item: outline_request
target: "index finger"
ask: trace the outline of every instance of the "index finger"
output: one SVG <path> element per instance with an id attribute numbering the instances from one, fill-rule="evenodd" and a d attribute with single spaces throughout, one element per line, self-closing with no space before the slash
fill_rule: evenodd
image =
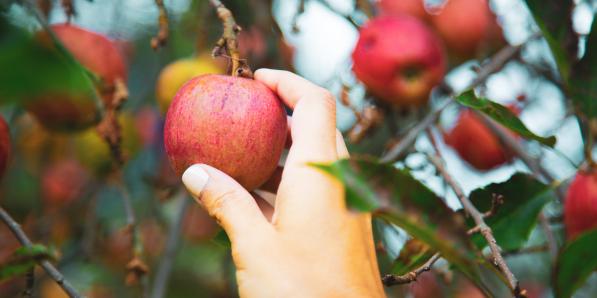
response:
<path id="1" fill-rule="evenodd" d="M 297 162 L 332 161 L 336 159 L 336 130 L 335 125 L 336 119 L 335 100 L 332 94 L 324 88 L 320 87 L 297 75 L 287 71 L 267 69 L 260 69 L 255 72 L 255 79 L 262 82 L 275 92 L 287 106 L 293 109 L 291 134 L 293 143 L 289 153 L 289 162 Z"/>

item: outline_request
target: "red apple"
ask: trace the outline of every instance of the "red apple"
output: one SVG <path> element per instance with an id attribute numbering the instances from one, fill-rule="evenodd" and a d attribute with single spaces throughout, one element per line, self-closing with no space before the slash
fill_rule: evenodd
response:
<path id="1" fill-rule="evenodd" d="M 51 25 L 57 37 L 62 43 L 82 65 L 97 76 L 101 83 L 97 87 L 98 93 L 106 103 L 112 100 L 116 80 L 126 81 L 127 77 L 126 68 L 121 52 L 115 44 L 103 35 L 83 29 L 74 25 L 66 24 Z M 55 91 L 32 99 L 26 107 L 45 127 L 52 130 L 67 131 L 80 130 L 91 126 L 99 121 L 96 106 L 91 94 L 74 94 L 67 91 Z M 49 36 L 43 31 L 39 36 L 42 42 L 49 43 Z"/>
<path id="2" fill-rule="evenodd" d="M 217 230 L 218 226 L 213 218 L 200 206 L 195 204 L 195 205 L 189 207 L 187 211 L 184 216 L 183 223 L 183 229 L 182 234 L 187 240 L 192 241 L 199 242 L 207 240 L 212 238 Z"/>
<path id="3" fill-rule="evenodd" d="M 190 80 L 177 93 L 167 113 L 164 131 L 164 140 L 166 152 L 175 171 L 179 176 L 190 166 L 196 163 L 205 163 L 220 169 L 235 179 L 248 190 L 252 190 L 264 183 L 271 175 L 276 168 L 286 140 L 287 130 L 287 122 L 284 108 L 278 97 L 262 83 L 250 79 L 219 75 L 203 75 Z"/>
<path id="4" fill-rule="evenodd" d="M 89 175 L 85 168 L 75 160 L 69 160 L 62 160 L 49 165 L 42 174 L 41 187 L 43 197 L 46 203 L 50 206 L 61 206 L 72 202 L 78 199 L 82 196 L 89 181 Z"/>
<path id="5" fill-rule="evenodd" d="M 440 40 L 434 34 L 424 23 L 414 17 L 404 15 L 400 16 L 384 16 L 376 18 L 370 21 L 361 28 L 359 39 L 352 55 L 354 73 L 376 97 L 389 103 L 400 106 L 409 105 L 422 105 L 427 102 L 431 89 L 441 81 L 445 72 L 445 59 Z"/>
<path id="6" fill-rule="evenodd" d="M 378 3 L 379 10 L 381 15 L 400 15 L 404 14 L 413 16 L 422 20 L 427 20 L 430 15 L 426 12 L 424 4 L 424 0 L 380 0 Z"/>
<path id="7" fill-rule="evenodd" d="M 503 40 L 501 29 L 497 22 L 496 16 L 491 11 L 487 0 L 448 0 L 444 7 L 436 14 L 432 16 L 432 22 L 436 30 L 443 40 L 449 52 L 460 59 L 468 59 L 473 58 L 480 50 L 498 46 Z"/>
<path id="8" fill-rule="evenodd" d="M 456 126 L 451 131 L 444 135 L 445 142 L 456 150 L 460 157 L 476 169 L 484 171 L 489 170 L 510 161 L 512 157 L 505 151 L 498 138 L 472 111 L 467 109 L 460 113 Z"/>
<path id="9" fill-rule="evenodd" d="M 10 133 L 8 125 L 4 119 L 4 118 L 0 116 L 0 178 L 2 177 L 7 167 L 8 161 L 10 156 L 11 148 Z"/>
<path id="10" fill-rule="evenodd" d="M 579 171 L 569 187 L 564 205 L 564 222 L 566 229 L 568 239 L 572 239 L 584 232 L 592 229 L 597 228 L 597 171 L 593 170 L 587 172 Z"/>

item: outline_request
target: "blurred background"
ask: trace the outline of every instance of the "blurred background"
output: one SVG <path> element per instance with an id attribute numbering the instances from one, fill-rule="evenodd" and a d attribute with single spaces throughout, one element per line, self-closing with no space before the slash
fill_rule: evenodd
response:
<path id="1" fill-rule="evenodd" d="M 74 0 L 71 23 L 113 39 L 125 58 L 128 69 L 128 97 L 118 118 L 123 128 L 123 152 L 126 160 L 120 177 L 113 174 L 110 147 L 92 130 L 69 134 L 46 130 L 17 104 L 3 105 L 0 110 L 9 125 L 12 138 L 11 160 L 0 186 L 0 203 L 24 228 L 35 242 L 47 244 L 58 257 L 57 265 L 70 281 L 90 297 L 134 297 L 155 292 L 155 283 L 171 234 L 181 225 L 182 235 L 162 297 L 237 297 L 232 261 L 226 245 L 219 241 L 219 228 L 200 208 L 190 201 L 165 159 L 161 134 L 165 109 L 160 97 L 159 79 L 168 65 L 177 61 L 194 60 L 195 66 L 209 72 L 223 72 L 227 64 L 224 58 L 211 59 L 210 53 L 221 33 L 221 25 L 207 0 L 164 0 L 170 25 L 167 43 L 157 51 L 149 45 L 158 30 L 158 9 L 153 0 Z M 351 103 L 360 110 L 372 100 L 352 72 L 351 55 L 358 38 L 358 27 L 369 19 L 362 7 L 378 10 L 376 1 L 364 5 L 347 0 L 307 0 L 301 12 L 301 1 L 233 0 L 223 2 L 230 9 L 243 30 L 239 39 L 241 54 L 254 70 L 263 67 L 291 70 L 330 90 L 340 98 L 347 91 Z M 488 79 L 481 91 L 486 97 L 504 104 L 525 101 L 520 118 L 537 135 L 555 135 L 559 141 L 552 150 L 531 142 L 525 145 L 529 152 L 542 158 L 542 164 L 558 180 L 569 181 L 584 159 L 581 132 L 577 120 L 567 107 L 548 46 L 543 39 L 534 39 L 526 43 L 520 56 Z M 443 152 L 449 172 L 457 178 L 467 193 L 485 184 L 504 181 L 516 172 L 530 172 L 522 162 L 516 161 L 488 171 L 478 171 L 462 160 L 452 148 L 440 141 L 438 145 Z M 523 0 L 491 0 L 489 4 L 503 32 L 505 43 L 515 45 L 526 42 L 538 29 Z M 535 297 L 549 297 L 550 268 L 546 252 L 510 257 L 508 261 L 523 283 L 538 290 Z M 458 201 L 432 169 L 426 166 L 424 152 L 430 148 L 431 142 L 423 135 L 416 140 L 416 150 L 396 165 L 413 170 L 413 174 L 456 209 L 460 208 Z M 438 273 L 413 284 L 387 289 L 392 297 L 475 297 L 480 293 L 458 294 L 450 287 L 467 288 L 459 282 L 439 283 L 443 275 Z M 491 51 L 462 59 L 450 60 L 446 81 L 454 90 L 462 90 L 476 75 L 475 68 L 489 56 Z M 378 155 L 385 150 L 392 131 L 382 127 L 370 133 L 357 144 L 348 144 L 354 154 Z M 597 9 L 597 1 L 576 0 L 573 15 L 573 28 L 581 37 L 581 50 Z M 40 24 L 24 6 L 6 1 L 4 15 L 9 23 L 29 32 L 41 30 Z M 395 228 L 384 231 L 386 255 L 379 258 L 393 259 L 399 254 L 407 236 Z M 40 297 L 65 297 L 59 287 L 39 270 L 36 290 Z M 125 267 L 135 253 L 142 256 L 150 271 L 138 281 L 131 281 Z M 132 247 L 122 195 L 127 196 L 133 206 L 138 229 L 138 247 Z M 17 297 L 24 286 L 23 276 L 0 280 L 0 297 Z M 18 245 L 6 228 L 0 224 L 0 260 L 7 259 Z M 356 121 L 354 111 L 338 102 L 337 127 L 343 131 L 349 131 Z M 59 1 L 47 0 L 47 19 L 50 24 L 67 22 L 68 17 Z M 443 113 L 439 123 L 447 130 L 455 126 L 459 107 L 453 106 Z M 398 130 L 405 133 L 426 111 L 407 112 Z M 597 297 L 597 276 L 593 277 L 575 297 Z M 430 294 L 420 292 L 426 282 L 446 290 Z M 430 11 L 442 8 L 443 0 L 427 0 L 426 6 Z M 550 205 L 546 215 L 558 217 L 562 207 Z M 540 243 L 542 235 L 534 231 L 528 244 Z M 439 262 L 440 271 L 449 274 L 447 265 Z"/>

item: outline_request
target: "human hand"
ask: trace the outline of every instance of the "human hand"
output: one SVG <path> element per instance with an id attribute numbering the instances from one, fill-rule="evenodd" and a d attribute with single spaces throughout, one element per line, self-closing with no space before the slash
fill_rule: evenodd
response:
<path id="1" fill-rule="evenodd" d="M 335 99 L 328 91 L 290 72 L 264 69 L 255 72 L 255 79 L 261 81 L 278 94 L 285 104 L 294 110 L 290 123 L 292 142 L 277 192 L 273 216 L 269 222 L 249 192 L 223 172 L 204 164 L 193 165 L 182 175 L 183 182 L 191 194 L 222 226 L 230 238 L 240 296 L 245 297 L 384 297 L 377 264 L 373 240 L 370 214 L 350 212 L 345 206 L 343 186 L 332 177 L 309 165 L 310 162 L 331 162 L 349 155 L 341 135 L 335 128 Z"/>

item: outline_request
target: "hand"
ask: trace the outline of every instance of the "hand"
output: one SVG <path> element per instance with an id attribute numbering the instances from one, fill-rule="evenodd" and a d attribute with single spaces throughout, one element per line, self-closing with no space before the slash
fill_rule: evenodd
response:
<path id="1" fill-rule="evenodd" d="M 255 79 L 261 81 L 278 94 L 285 104 L 294 110 L 290 123 L 292 142 L 277 193 L 273 216 L 270 223 L 250 193 L 223 172 L 204 164 L 192 165 L 183 175 L 182 180 L 189 191 L 222 226 L 230 238 L 240 296 L 245 297 L 384 297 L 384 292 L 381 283 L 375 253 L 370 214 L 350 212 L 345 206 L 343 186 L 332 177 L 307 164 L 311 162 L 330 162 L 349 156 L 342 137 L 335 127 L 335 99 L 329 92 L 292 73 L 278 70 L 260 69 L 255 74 Z"/>

